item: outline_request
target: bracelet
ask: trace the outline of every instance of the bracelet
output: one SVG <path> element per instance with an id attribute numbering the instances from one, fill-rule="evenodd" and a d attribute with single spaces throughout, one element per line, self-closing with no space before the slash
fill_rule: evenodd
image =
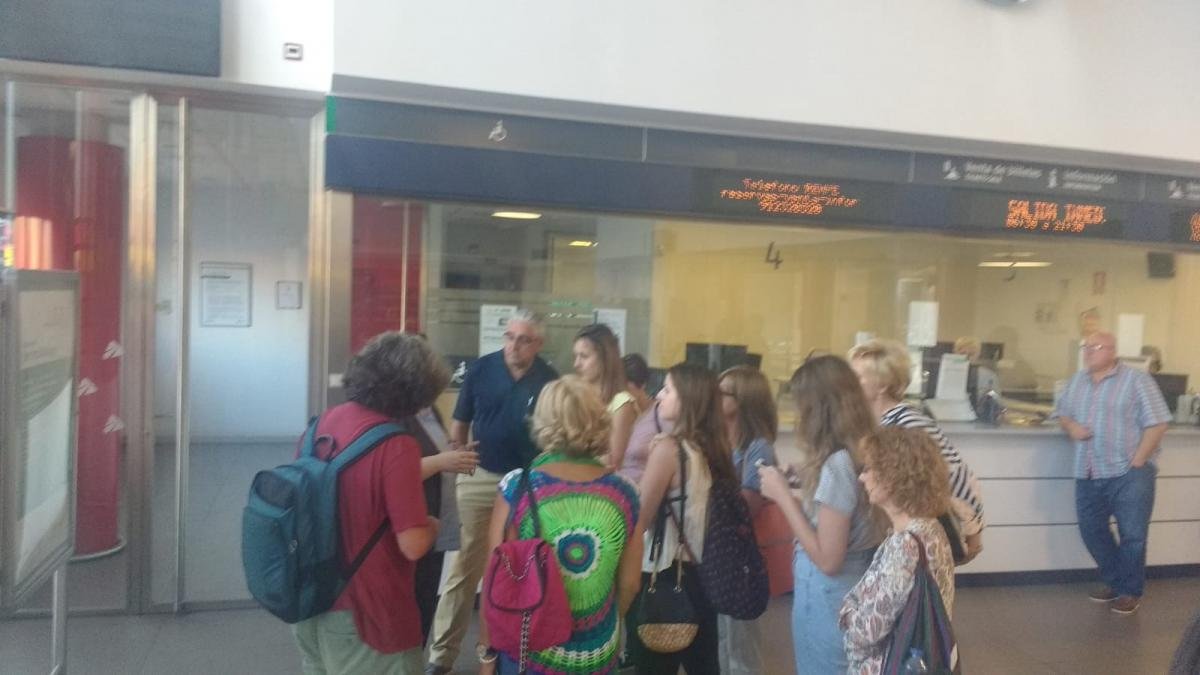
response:
<path id="1" fill-rule="evenodd" d="M 491 647 L 478 642 L 476 646 L 476 654 L 478 659 L 481 664 L 488 664 L 493 663 L 498 659 L 499 652 Z"/>

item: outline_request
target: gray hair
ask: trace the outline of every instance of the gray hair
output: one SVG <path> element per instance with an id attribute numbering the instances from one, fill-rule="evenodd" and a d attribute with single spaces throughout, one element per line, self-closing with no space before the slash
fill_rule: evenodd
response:
<path id="1" fill-rule="evenodd" d="M 516 322 L 522 322 L 530 325 L 538 337 L 544 337 L 545 329 L 545 322 L 542 315 L 525 308 L 519 308 L 509 319 L 509 323 Z"/>

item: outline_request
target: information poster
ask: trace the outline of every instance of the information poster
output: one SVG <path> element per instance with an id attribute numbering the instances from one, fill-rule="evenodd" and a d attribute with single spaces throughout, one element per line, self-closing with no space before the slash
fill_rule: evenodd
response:
<path id="1" fill-rule="evenodd" d="M 72 550 L 73 477 L 75 380 L 77 341 L 77 276 L 72 273 L 9 271 L 5 283 L 14 321 L 4 329 L 5 360 L 11 376 L 4 379 L 3 477 L 4 481 L 4 541 L 3 560 L 6 597 L 16 600 L 40 586 Z"/>
<path id="2" fill-rule="evenodd" d="M 911 301 L 909 305 L 909 311 L 906 342 L 909 347 L 931 347 L 936 345 L 939 315 L 939 303 L 932 301 Z"/>
<path id="3" fill-rule="evenodd" d="M 30 565 L 39 559 L 39 548 L 53 530 L 68 527 L 69 515 L 70 440 L 73 383 L 74 331 L 74 292 L 67 290 L 25 292 L 21 296 L 19 321 L 21 329 L 19 351 L 21 388 L 17 391 L 20 421 L 18 456 L 24 467 L 24 480 L 17 493 L 17 524 L 19 552 L 16 571 L 18 578 L 30 573 Z"/>
<path id="4" fill-rule="evenodd" d="M 1117 346 L 1117 356 L 1133 358 L 1140 357 L 1144 339 L 1145 316 L 1143 314 L 1123 313 L 1118 315 Z"/>
<path id="5" fill-rule="evenodd" d="M 250 264 L 228 263 L 200 263 L 200 283 L 201 325 L 208 327 L 249 327 L 251 323 L 251 278 L 252 270 Z"/>
<path id="6" fill-rule="evenodd" d="M 509 319 L 517 312 L 517 305 L 500 305 L 482 304 L 480 310 L 479 355 L 483 355 L 501 350 L 504 345 L 504 335 Z"/>
<path id="7" fill-rule="evenodd" d="M 607 325 L 617 338 L 619 343 L 619 349 L 621 354 L 626 354 L 626 349 L 625 336 L 627 329 L 627 310 L 623 308 L 595 308 L 593 314 L 595 323 Z"/>

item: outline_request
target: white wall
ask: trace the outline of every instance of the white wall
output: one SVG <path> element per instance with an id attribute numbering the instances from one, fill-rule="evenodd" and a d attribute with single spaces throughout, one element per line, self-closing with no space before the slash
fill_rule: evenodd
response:
<path id="1" fill-rule="evenodd" d="M 329 92 L 332 61 L 333 0 L 221 0 L 221 78 L 238 83 L 325 92 Z M 300 43 L 304 46 L 303 61 L 290 61 L 283 58 L 283 43 Z"/>
<path id="2" fill-rule="evenodd" d="M 1200 4 L 1194 0 L 1035 0 L 1019 7 L 1001 8 L 979 0 L 924 0 L 920 2 L 822 0 L 717 2 L 713 0 L 614 0 L 600 4 L 534 0 L 522 3 L 355 0 L 335 3 L 333 71 L 337 74 L 541 97 L 730 116 L 1072 148 L 1200 161 L 1200 43 L 1195 32 L 1200 22 Z"/>
<path id="3" fill-rule="evenodd" d="M 1141 314 L 1145 317 L 1144 344 L 1157 346 L 1163 351 L 1165 372 L 1189 374 L 1193 388 L 1200 377 L 1200 355 L 1194 347 L 1200 342 L 1200 313 L 1194 295 L 1200 275 L 1200 255 L 1179 254 L 1175 255 L 1176 274 L 1172 279 L 1148 278 L 1145 249 L 1128 246 L 1095 245 L 1072 242 L 1078 246 L 1042 247 L 1037 257 L 1055 262 L 1050 268 L 1018 270 L 1015 275 L 1004 269 L 980 269 L 976 271 L 975 333 L 986 341 L 1005 341 L 1006 357 L 1021 359 L 1044 390 L 1050 389 L 1054 380 L 1064 378 L 1076 370 L 1080 312 L 1091 307 L 1099 308 L 1102 329 L 1116 333 L 1119 314 Z M 1104 273 L 1103 285 L 1096 286 L 1092 275 Z"/>
<path id="4" fill-rule="evenodd" d="M 190 387 L 191 437 L 195 441 L 296 438 L 304 428 L 307 412 L 310 293 L 307 265 L 308 200 L 307 167 L 308 121 L 264 115 L 195 109 L 190 112 L 187 215 L 190 232 Z M 173 434 L 176 305 L 162 302 L 174 297 L 175 262 L 169 230 L 175 223 L 168 204 L 160 204 L 161 234 L 166 236 L 160 247 L 156 358 L 156 432 L 161 436 Z M 202 262 L 247 263 L 252 265 L 251 327 L 202 327 L 199 267 Z M 276 309 L 276 281 L 303 281 L 302 310 Z M 160 188 L 174 189 L 173 175 L 160 175 Z"/>

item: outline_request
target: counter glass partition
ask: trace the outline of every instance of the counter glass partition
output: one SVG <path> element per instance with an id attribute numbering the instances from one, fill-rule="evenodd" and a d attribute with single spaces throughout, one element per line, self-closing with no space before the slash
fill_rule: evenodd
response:
<path id="1" fill-rule="evenodd" d="M 1161 351 L 1163 372 L 1187 375 L 1193 388 L 1200 374 L 1200 304 L 1191 296 L 1200 285 L 1200 254 L 1152 251 L 1137 245 L 1023 238 L 979 239 L 843 227 L 771 226 L 399 200 L 355 196 L 352 309 L 352 348 L 387 327 L 423 331 L 456 368 L 500 346 L 486 324 L 511 306 L 529 307 L 548 317 L 547 345 L 542 355 L 561 372 L 572 370 L 571 339 L 578 328 L 600 317 L 623 335 L 623 351 L 643 353 L 653 367 L 666 367 L 685 358 L 689 345 L 733 345 L 726 353 L 746 352 L 780 386 L 810 352 L 845 353 L 863 333 L 909 342 L 924 317 L 936 325 L 921 338 L 934 354 L 962 336 L 980 340 L 1004 394 L 1039 402 L 1051 401 L 1056 383 L 1077 370 L 1080 332 L 1097 327 L 1120 334 L 1122 352 L 1135 357 L 1148 345 Z"/>

